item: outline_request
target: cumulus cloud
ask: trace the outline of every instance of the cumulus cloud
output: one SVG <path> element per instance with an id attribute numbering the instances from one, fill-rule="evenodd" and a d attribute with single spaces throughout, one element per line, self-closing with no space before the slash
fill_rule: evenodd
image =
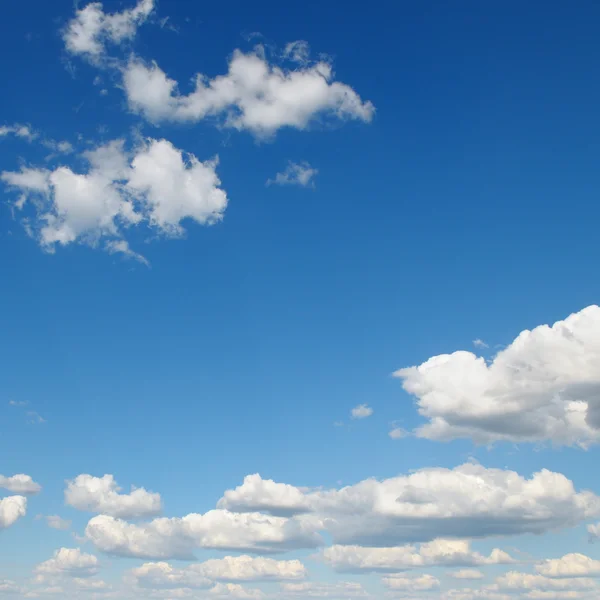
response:
<path id="1" fill-rule="evenodd" d="M 296 163 L 290 160 L 285 170 L 276 174 L 274 178 L 267 180 L 267 185 L 297 185 L 303 187 L 314 187 L 314 177 L 318 174 L 318 170 L 314 168 L 307 162 Z"/>
<path id="2" fill-rule="evenodd" d="M 374 413 L 373 409 L 366 404 L 362 404 L 355 407 L 351 410 L 351 418 L 356 419 L 363 419 L 369 417 Z"/>
<path id="3" fill-rule="evenodd" d="M 96 556 L 89 554 L 83 553 L 79 548 L 71 549 L 63 547 L 54 552 L 54 556 L 36 567 L 35 572 L 39 575 L 47 575 L 51 576 L 60 575 L 68 575 L 74 577 L 89 577 L 97 573 L 99 566 L 99 562 Z"/>
<path id="4" fill-rule="evenodd" d="M 265 505 L 278 507 L 278 494 L 285 492 L 287 510 L 308 508 L 332 537 L 335 544 L 381 547 L 395 546 L 407 542 L 425 542 L 441 537 L 483 537 L 493 535 L 513 535 L 525 533 L 539 533 L 558 528 L 572 526 L 600 513 L 600 498 L 589 491 L 577 492 L 571 481 L 561 474 L 542 469 L 528 479 L 511 470 L 489 469 L 477 464 L 468 463 L 452 469 L 430 468 L 383 480 L 368 479 L 338 490 L 303 492 L 269 482 L 269 496 L 261 496 L 262 487 L 256 475 L 252 488 L 238 487 L 234 510 L 264 510 Z"/>
<path id="5" fill-rule="evenodd" d="M 548 591 L 568 592 L 582 590 L 589 590 L 594 589 L 598 586 L 593 579 L 587 578 L 550 578 L 540 575 L 511 571 L 497 578 L 493 589 L 500 591 L 522 591 L 526 592 L 537 591 L 543 592 Z"/>
<path id="6" fill-rule="evenodd" d="M 550 441 L 555 444 L 588 446 L 600 440 L 600 306 L 590 306 L 551 326 L 543 325 L 529 331 L 524 331 L 507 347 L 496 355 L 491 364 L 469 352 L 460 352 L 432 357 L 421 365 L 397 370 L 395 375 L 401 379 L 405 390 L 416 397 L 419 413 L 429 421 L 415 432 L 419 437 L 444 441 L 459 438 L 470 438 L 479 443 L 487 444 L 499 441 L 524 442 Z"/>
<path id="7" fill-rule="evenodd" d="M 297 560 L 278 561 L 270 558 L 243 556 L 228 556 L 222 559 L 212 559 L 202 563 L 194 564 L 178 569 L 165 562 L 146 563 L 130 572 L 135 584 L 142 587 L 189 588 L 207 588 L 212 586 L 215 581 L 226 582 L 273 581 L 297 580 L 302 579 L 306 576 L 306 570 L 303 564 Z"/>
<path id="8" fill-rule="evenodd" d="M 364 547 L 353 545 L 334 545 L 323 550 L 322 555 L 323 560 L 338 572 L 388 572 L 401 571 L 416 568 L 446 566 L 471 566 L 501 564 L 509 564 L 515 562 L 510 555 L 500 549 L 494 549 L 488 557 L 472 550 L 468 540 L 447 540 L 437 539 L 431 542 L 423 544 L 418 549 L 411 545 L 384 548 Z"/>
<path id="9" fill-rule="evenodd" d="M 464 580 L 476 580 L 484 578 L 484 574 L 480 571 L 475 569 L 463 569 L 456 571 L 447 573 L 448 576 L 455 579 Z"/>
<path id="10" fill-rule="evenodd" d="M 248 130 L 258 136 L 270 136 L 283 127 L 304 129 L 318 117 L 370 122 L 375 112 L 371 102 L 364 102 L 350 86 L 335 80 L 331 65 L 323 61 L 310 65 L 300 65 L 295 69 L 289 70 L 269 63 L 261 51 L 244 53 L 237 49 L 230 60 L 228 73 L 211 79 L 201 74 L 195 76 L 195 90 L 184 96 L 178 90 L 178 84 L 155 63 L 148 65 L 137 59 L 131 60 L 123 71 L 123 83 L 130 108 L 155 123 L 164 121 L 197 122 L 209 117 L 220 118 L 223 126 L 239 130 Z"/>
<path id="11" fill-rule="evenodd" d="M 218 159 L 202 162 L 192 155 L 186 156 L 166 140 L 149 139 L 129 153 L 125 150 L 123 140 L 115 140 L 84 153 L 81 157 L 89 166 L 85 173 L 77 173 L 64 165 L 53 170 L 25 167 L 17 172 L 2 172 L 0 178 L 3 182 L 22 193 L 15 205 L 22 210 L 29 201 L 35 213 L 34 234 L 44 249 L 53 251 L 56 245 L 65 245 L 75 242 L 87 243 L 94 246 L 102 237 L 107 240 L 106 250 L 111 253 L 119 252 L 144 263 L 144 258 L 130 249 L 123 237 L 128 228 L 144 223 L 153 230 L 165 235 L 178 236 L 185 232 L 182 222 L 189 219 L 206 226 L 222 219 L 227 203 L 227 197 L 216 174 Z"/>
<path id="12" fill-rule="evenodd" d="M 167 559 L 171 558 L 188 559 L 193 558 L 194 548 L 201 548 L 272 553 L 282 552 L 299 548 L 315 548 L 323 542 L 315 532 L 314 523 L 304 521 L 299 518 L 290 519 L 255 513 L 235 513 L 225 510 L 213 510 L 203 514 L 190 514 L 182 518 L 159 519 L 143 524 L 133 524 L 105 515 L 100 515 L 90 520 L 86 528 L 86 537 L 100 550 L 110 554 L 152 559 Z"/>
<path id="13" fill-rule="evenodd" d="M 428 574 L 424 574 L 417 577 L 387 577 L 381 578 L 384 586 L 393 591 L 398 591 L 406 593 L 411 593 L 435 590 L 440 587 L 440 580 L 433 576 Z"/>
<path id="14" fill-rule="evenodd" d="M 17 494 L 31 495 L 39 493 L 42 489 L 40 485 L 33 481 L 31 476 L 23 474 L 18 474 L 8 477 L 0 475 L 0 487 Z"/>
<path id="15" fill-rule="evenodd" d="M 104 13 L 102 2 L 93 2 L 76 11 L 75 17 L 69 21 L 63 32 L 63 40 L 67 51 L 74 55 L 79 55 L 96 63 L 102 56 L 107 43 L 118 44 L 132 39 L 135 35 L 139 26 L 145 22 L 152 12 L 154 7 L 154 0 L 139 0 L 136 6 L 121 12 L 109 13 Z"/>
<path id="16" fill-rule="evenodd" d="M 152 516 L 161 512 L 162 506 L 160 494 L 147 491 L 143 488 L 133 488 L 129 494 L 120 493 L 121 488 L 117 484 L 112 475 L 107 474 L 102 477 L 95 477 L 88 474 L 81 474 L 73 480 L 67 482 L 67 486 L 64 493 L 65 503 L 79 510 L 98 513 L 115 517 L 128 518 Z"/>
<path id="17" fill-rule="evenodd" d="M 370 596 L 360 583 L 353 582 L 320 583 L 314 582 L 304 582 L 300 583 L 285 583 L 281 584 L 281 591 L 284 597 L 297 598 L 328 598 L 335 599 L 366 598 Z"/>
<path id="18" fill-rule="evenodd" d="M 535 567 L 536 571 L 541 575 L 548 577 L 577 577 L 600 576 L 600 561 L 579 553 L 571 553 L 557 559 L 546 559 Z"/>
<path id="19" fill-rule="evenodd" d="M 7 528 L 14 524 L 18 519 L 26 515 L 27 503 L 27 499 L 23 496 L 17 495 L 15 496 L 10 496 L 0 499 L 0 530 Z"/>
<path id="20" fill-rule="evenodd" d="M 309 500 L 299 488 L 291 485 L 263 479 L 259 474 L 253 474 L 245 477 L 242 485 L 232 490 L 227 490 L 217 504 L 217 508 L 230 510 L 236 512 L 265 512 L 278 516 L 289 516 L 310 511 Z"/>

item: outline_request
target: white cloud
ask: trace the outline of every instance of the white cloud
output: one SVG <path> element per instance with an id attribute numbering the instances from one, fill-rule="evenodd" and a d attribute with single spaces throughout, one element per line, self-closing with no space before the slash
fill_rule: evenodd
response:
<path id="1" fill-rule="evenodd" d="M 18 124 L 8 125 L 0 126 L 0 138 L 10 135 L 14 135 L 16 137 L 24 139 L 30 142 L 36 138 L 38 134 L 32 130 L 30 126 Z"/>
<path id="2" fill-rule="evenodd" d="M 440 580 L 433 576 L 428 574 L 424 574 L 417 577 L 386 577 L 382 578 L 383 585 L 392 591 L 399 591 L 407 593 L 411 593 L 435 590 L 440 587 Z"/>
<path id="3" fill-rule="evenodd" d="M 289 597 L 294 598 L 298 597 L 303 598 L 327 598 L 345 600 L 351 598 L 367 598 L 369 595 L 360 583 L 353 582 L 320 583 L 314 582 L 304 582 L 300 583 L 285 583 L 281 584 L 281 590 L 284 597 Z"/>
<path id="4" fill-rule="evenodd" d="M 478 464 L 468 463 L 452 469 L 429 468 L 381 481 L 369 479 L 339 490 L 304 492 L 270 482 L 264 495 L 257 475 L 251 488 L 237 487 L 236 503 L 228 505 L 235 510 L 265 510 L 265 506 L 276 507 L 280 505 L 279 495 L 285 494 L 287 511 L 311 509 L 313 515 L 333 537 L 334 543 L 386 547 L 408 542 L 429 541 L 439 537 L 481 537 L 493 535 L 513 535 L 525 533 L 542 533 L 549 530 L 575 525 L 600 513 L 600 498 L 589 491 L 576 492 L 572 482 L 561 474 L 543 470 L 526 479 L 514 471 L 486 468 Z"/>
<path id="5" fill-rule="evenodd" d="M 369 417 L 374 413 L 373 409 L 366 404 L 362 404 L 355 407 L 351 410 L 351 419 L 361 419 Z"/>
<path id="6" fill-rule="evenodd" d="M 565 591 L 588 590 L 596 588 L 597 584 L 593 579 L 587 578 L 550 578 L 539 575 L 511 571 L 497 578 L 493 589 L 500 591 Z"/>
<path id="7" fill-rule="evenodd" d="M 474 340 L 473 341 L 473 345 L 478 348 L 489 348 L 488 344 L 486 343 L 482 340 L 478 338 Z"/>
<path id="8" fill-rule="evenodd" d="M 221 220 L 227 204 L 227 195 L 219 187 L 220 181 L 216 174 L 217 159 L 202 163 L 193 155 L 186 156 L 168 141 L 150 139 L 129 153 L 125 151 L 123 140 L 115 140 L 84 153 L 81 157 L 90 165 L 86 173 L 75 173 L 68 167 L 62 166 L 53 170 L 25 168 L 18 172 L 2 172 L 0 179 L 22 193 L 16 204 L 21 210 L 31 197 L 36 217 L 35 235 L 44 249 L 52 251 L 56 244 L 65 245 L 77 241 L 95 245 L 101 237 L 107 239 L 106 251 L 119 252 L 143 262 L 144 258 L 132 251 L 123 239 L 124 232 L 131 226 L 143 223 L 162 234 L 181 235 L 185 232 L 182 221 L 190 219 L 205 226 Z"/>
<path id="9" fill-rule="evenodd" d="M 600 576 L 600 561 L 578 553 L 570 553 L 558 559 L 548 559 L 537 565 L 535 568 L 538 573 L 547 577 L 573 577 Z"/>
<path id="10" fill-rule="evenodd" d="M 439 566 L 471 566 L 501 564 L 508 564 L 516 562 L 505 552 L 495 548 L 488 557 L 471 550 L 470 542 L 466 540 L 450 540 L 436 539 L 431 542 L 423 544 L 418 549 L 411 545 L 384 548 L 370 547 L 363 547 L 355 545 L 334 545 L 323 550 L 322 557 L 325 562 L 338 572 L 388 572 L 401 571 L 415 568 Z"/>
<path id="11" fill-rule="evenodd" d="M 448 576 L 455 579 L 464 580 L 476 580 L 484 578 L 484 574 L 480 571 L 475 569 L 463 569 L 456 571 L 447 573 Z"/>
<path id="12" fill-rule="evenodd" d="M 72 521 L 64 519 L 57 515 L 49 515 L 44 517 L 48 526 L 53 529 L 60 530 L 67 530 L 71 527 Z"/>
<path id="13" fill-rule="evenodd" d="M 0 499 L 0 530 L 7 528 L 14 524 L 18 519 L 26 515 L 27 503 L 27 499 L 23 496 L 17 495 L 15 496 L 10 496 Z"/>
<path id="14" fill-rule="evenodd" d="M 244 556 L 230 556 L 220 559 L 214 559 L 180 568 L 176 568 L 165 562 L 146 563 L 130 572 L 135 584 L 142 587 L 175 588 L 207 588 L 212 586 L 215 581 L 228 582 L 273 581 L 298 580 L 306 577 L 306 570 L 303 564 L 297 560 L 278 561 L 270 558 Z"/>
<path id="15" fill-rule="evenodd" d="M 388 434 L 390 438 L 395 440 L 400 439 L 407 436 L 408 434 L 406 430 L 400 427 L 393 427 L 388 433 Z"/>
<path id="16" fill-rule="evenodd" d="M 104 13 L 102 4 L 98 2 L 93 2 L 76 11 L 76 15 L 67 25 L 63 33 L 63 39 L 66 48 L 69 53 L 86 57 L 94 62 L 99 60 L 104 52 L 106 43 L 119 44 L 134 37 L 139 26 L 144 23 L 153 10 L 154 6 L 154 0 L 140 0 L 134 8 L 114 13 Z"/>
<path id="17" fill-rule="evenodd" d="M 80 549 L 61 548 L 55 551 L 54 557 L 38 565 L 35 570 L 36 574 L 47 576 L 66 575 L 74 577 L 88 577 L 97 573 L 99 566 L 99 562 L 96 556 L 90 554 L 82 553 Z"/>
<path id="18" fill-rule="evenodd" d="M 130 108 L 155 123 L 163 121 L 196 122 L 209 117 L 223 117 L 223 126 L 240 130 L 248 130 L 259 136 L 270 136 L 283 126 L 304 129 L 318 117 L 331 117 L 341 120 L 353 119 L 370 122 L 375 112 L 371 102 L 364 102 L 350 86 L 334 80 L 331 64 L 322 62 L 289 70 L 268 63 L 261 51 L 246 53 L 236 50 L 230 59 L 228 74 L 209 79 L 200 73 L 195 77 L 195 90 L 186 96 L 179 93 L 177 82 L 167 77 L 157 64 L 147 65 L 139 60 L 131 60 L 122 73 L 124 86 Z"/>
<path id="19" fill-rule="evenodd" d="M 109 254 L 121 254 L 126 257 L 132 259 L 145 265 L 146 266 L 150 266 L 148 260 L 142 255 L 132 250 L 126 240 L 111 240 L 106 242 L 105 247 Z"/>
<path id="20" fill-rule="evenodd" d="M 224 510 L 213 510 L 203 514 L 190 514 L 182 518 L 164 518 L 141 524 L 133 524 L 105 515 L 97 516 L 90 520 L 86 528 L 86 536 L 98 549 L 111 554 L 153 559 L 167 559 L 172 558 L 191 559 L 195 548 L 247 551 L 258 553 L 275 553 L 300 548 L 315 548 L 323 542 L 315 532 L 314 522 L 265 515 L 260 513 L 234 513 Z"/>
<path id="21" fill-rule="evenodd" d="M 308 42 L 302 40 L 298 40 L 287 44 L 286 44 L 283 55 L 286 58 L 294 62 L 301 64 L 305 64 L 309 63 L 310 49 Z"/>
<path id="22" fill-rule="evenodd" d="M 478 443 L 491 443 L 503 440 L 517 442 L 551 441 L 555 444 L 577 444 L 585 447 L 600 440 L 600 307 L 590 306 L 549 327 L 545 325 L 523 332 L 506 348 L 498 353 L 491 364 L 469 352 L 456 352 L 450 355 L 435 356 L 419 366 L 399 370 L 394 374 L 402 379 L 404 389 L 417 398 L 419 412 L 429 422 L 417 430 L 417 435 L 430 439 L 447 440 L 458 438 L 471 438 Z"/>
<path id="23" fill-rule="evenodd" d="M 296 162 L 289 161 L 286 169 L 282 172 L 277 173 L 275 177 L 267 180 L 267 185 L 297 185 L 303 187 L 314 186 L 314 177 L 318 174 L 318 170 L 310 166 L 309 162 L 294 163 Z"/>
<path id="24" fill-rule="evenodd" d="M 309 501 L 300 489 L 288 484 L 277 483 L 272 480 L 265 480 L 258 474 L 253 474 L 245 477 L 242 485 L 232 490 L 227 490 L 217 504 L 217 508 L 240 512 L 267 512 L 274 515 L 283 516 L 289 516 L 310 511 Z"/>
<path id="25" fill-rule="evenodd" d="M 95 477 L 88 474 L 81 474 L 73 480 L 67 482 L 67 486 L 64 493 L 65 503 L 79 510 L 104 514 L 116 517 L 129 518 L 151 516 L 161 513 L 162 507 L 160 494 L 147 491 L 143 488 L 136 488 L 132 487 L 132 491 L 128 494 L 119 493 L 121 489 L 117 484 L 112 475 L 107 474 L 102 477 Z"/>
<path id="26" fill-rule="evenodd" d="M 27 495 L 40 493 L 42 487 L 32 480 L 31 476 L 23 474 L 18 474 L 8 477 L 0 475 L 0 487 L 14 493 Z"/>

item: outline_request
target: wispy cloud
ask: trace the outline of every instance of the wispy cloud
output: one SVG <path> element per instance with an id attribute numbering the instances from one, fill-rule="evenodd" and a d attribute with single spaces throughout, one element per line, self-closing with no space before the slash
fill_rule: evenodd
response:
<path id="1" fill-rule="evenodd" d="M 303 187 L 314 187 L 314 179 L 318 173 L 318 170 L 310 166 L 308 162 L 297 163 L 290 161 L 284 171 L 277 173 L 273 179 L 268 179 L 266 183 L 267 186 L 276 185 L 295 185 Z"/>

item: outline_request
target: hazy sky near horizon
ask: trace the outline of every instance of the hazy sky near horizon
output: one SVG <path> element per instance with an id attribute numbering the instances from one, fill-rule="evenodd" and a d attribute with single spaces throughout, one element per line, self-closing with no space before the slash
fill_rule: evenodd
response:
<path id="1" fill-rule="evenodd" d="M 600 286 L 598 279 L 598 165 L 600 154 L 599 6 L 592 2 L 376 2 L 364 5 L 328 1 L 310 4 L 128 0 L 97 3 L 33 0 L 1 6 L 0 187 L 1 364 L 0 377 L 0 598 L 224 599 L 593 600 L 600 590 L 600 484 L 596 475 L 600 426 Z"/>

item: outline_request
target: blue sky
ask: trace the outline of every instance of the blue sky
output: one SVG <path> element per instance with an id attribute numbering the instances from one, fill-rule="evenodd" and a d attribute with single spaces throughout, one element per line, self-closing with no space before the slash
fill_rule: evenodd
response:
<path id="1" fill-rule="evenodd" d="M 594 75 L 600 54 L 596 29 L 600 8 L 592 2 L 566 3 L 375 3 L 360 5 L 232 2 L 226 6 L 147 0 L 93 4 L 36 0 L 3 6 L 0 22 L 0 73 L 5 83 L 0 99 L 1 271 L 0 420 L 0 596 L 90 598 L 411 598 L 415 599 L 598 598 L 600 554 L 592 541 L 600 535 L 600 490 L 595 473 L 599 434 L 600 320 L 597 251 L 600 80 Z M 169 533 L 155 533 L 162 517 Z"/>

